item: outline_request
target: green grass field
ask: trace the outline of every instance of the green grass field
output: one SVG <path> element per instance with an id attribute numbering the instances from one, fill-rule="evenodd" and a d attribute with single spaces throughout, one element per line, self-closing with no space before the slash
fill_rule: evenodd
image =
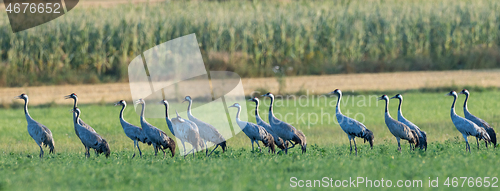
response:
<path id="1" fill-rule="evenodd" d="M 372 150 L 358 138 L 359 156 L 349 155 L 349 146 L 347 137 L 337 124 L 327 119 L 325 113 L 330 114 L 330 120 L 334 112 L 335 98 L 310 99 L 309 105 L 300 106 L 298 102 L 277 101 L 275 112 L 284 116 L 287 112 L 303 115 L 304 122 L 299 117 L 299 123 L 293 123 L 306 134 L 308 142 L 308 152 L 302 155 L 297 147 L 287 155 L 272 155 L 265 152 L 252 152 L 249 139 L 242 133 L 228 141 L 229 150 L 225 153 L 217 152 L 208 158 L 199 152 L 194 159 L 191 155 L 185 159 L 180 155 L 173 158 L 154 157 L 152 148 L 141 144 L 144 156 L 132 159 L 132 142 L 124 134 L 118 120 L 118 115 L 120 108 L 111 106 L 81 105 L 82 118 L 108 140 L 112 153 L 108 160 L 104 156 L 85 158 L 83 147 L 75 134 L 69 110 L 72 106 L 33 107 L 29 110 L 32 117 L 52 129 L 56 145 L 56 155 L 46 153 L 45 159 L 38 159 L 38 148 L 27 132 L 25 118 L 21 109 L 4 109 L 0 110 L 0 190 L 26 190 L 30 188 L 37 190 L 88 190 L 92 189 L 105 190 L 155 190 L 160 189 L 219 190 L 226 189 L 235 190 L 290 189 L 290 177 L 301 179 L 321 179 L 325 177 L 342 180 L 359 177 L 366 177 L 371 180 L 392 180 L 392 186 L 396 186 L 397 180 L 422 180 L 424 188 L 429 190 L 429 177 L 434 180 L 439 176 L 439 189 L 447 188 L 444 184 L 447 177 L 498 177 L 498 149 L 490 148 L 486 150 L 483 142 L 478 152 L 474 139 L 469 137 L 472 150 L 470 154 L 465 152 L 465 143 L 461 135 L 454 127 L 449 116 L 450 108 L 453 98 L 444 96 L 445 92 L 437 93 L 412 93 L 404 94 L 405 101 L 403 107 L 404 115 L 427 132 L 429 144 L 427 152 L 409 150 L 408 143 L 402 142 L 402 154 L 396 151 L 397 146 L 395 138 L 391 135 L 384 123 L 383 114 L 383 101 L 376 101 L 376 95 L 344 96 L 343 114 L 352 113 L 375 133 L 375 144 Z M 468 110 L 487 121 L 498 131 L 499 123 L 500 91 L 472 92 Z M 130 123 L 139 124 L 139 119 L 129 106 L 124 116 Z M 164 119 L 147 119 L 150 123 L 168 132 Z M 397 116 L 397 101 L 391 100 L 390 111 L 393 117 Z M 463 95 L 458 100 L 457 114 L 463 115 L 462 109 Z M 264 102 L 261 106 L 261 116 L 267 116 L 267 110 Z M 316 122 L 314 114 L 321 115 L 322 110 L 324 119 Z M 296 122 L 296 118 L 289 114 L 288 122 Z M 252 109 L 253 103 L 248 103 L 248 107 Z M 463 183 L 459 178 L 458 187 Z M 468 188 L 468 181 L 463 186 Z M 361 103 L 365 99 L 366 106 Z"/>

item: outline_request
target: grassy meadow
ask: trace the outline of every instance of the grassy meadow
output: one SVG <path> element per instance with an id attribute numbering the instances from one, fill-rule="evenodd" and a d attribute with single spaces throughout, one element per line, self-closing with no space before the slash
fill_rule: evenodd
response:
<path id="1" fill-rule="evenodd" d="M 51 107 L 33 107 L 28 110 L 32 117 L 50 128 L 54 136 L 57 154 L 47 154 L 43 160 L 38 158 L 38 148 L 27 132 L 25 119 L 21 108 L 0 109 L 0 170 L 0 189 L 13 190 L 24 190 L 31 188 L 38 190 L 88 190 L 92 189 L 105 190 L 156 190 L 160 189 L 249 190 L 269 189 L 282 190 L 290 189 L 290 177 L 301 179 L 321 179 L 325 177 L 342 180 L 351 178 L 364 177 L 373 180 L 392 180 L 395 187 L 397 180 L 423 180 L 423 188 L 430 191 L 427 180 L 439 177 L 439 189 L 447 188 L 444 184 L 446 177 L 498 177 L 498 149 L 490 148 L 486 150 L 483 142 L 477 151 L 475 140 L 470 138 L 471 154 L 465 152 L 465 143 L 461 135 L 454 127 L 449 116 L 452 97 L 444 96 L 447 92 L 429 93 L 410 92 L 403 95 L 404 99 L 403 111 L 405 116 L 428 133 L 428 151 L 410 151 L 407 143 L 402 141 L 402 153 L 397 152 L 396 139 L 391 135 L 384 122 L 384 102 L 375 100 L 379 95 L 360 94 L 344 95 L 341 110 L 363 122 L 376 135 L 373 151 L 358 138 L 358 156 L 350 155 L 347 136 L 334 121 L 334 107 L 337 98 L 309 97 L 309 102 L 303 97 L 296 100 L 277 100 L 275 110 L 277 116 L 288 116 L 287 121 L 305 133 L 308 143 L 307 154 L 301 154 L 298 148 L 293 149 L 288 155 L 273 155 L 266 152 L 252 152 L 249 139 L 242 133 L 228 140 L 229 151 L 225 153 L 218 151 L 208 158 L 201 154 L 184 158 L 179 155 L 172 158 L 154 157 L 152 148 L 142 144 L 143 158 L 132 158 L 132 141 L 125 136 L 119 122 L 118 116 L 120 108 L 109 105 L 81 105 L 82 118 L 108 140 L 112 153 L 108 160 L 103 156 L 97 157 L 92 153 L 89 159 L 84 158 L 84 148 L 74 133 L 69 106 L 60 105 Z M 471 92 L 468 110 L 487 121 L 498 131 L 500 120 L 498 111 L 500 92 L 496 89 L 479 92 Z M 134 124 L 139 124 L 139 118 L 129 106 L 125 113 L 125 119 Z M 164 119 L 147 119 L 152 124 L 169 133 Z M 269 99 L 265 99 L 260 108 L 261 117 L 266 118 Z M 390 109 L 392 116 L 397 117 L 397 100 L 391 100 Z M 462 108 L 464 96 L 458 98 L 457 114 L 463 115 Z M 253 121 L 252 109 L 255 104 L 248 102 L 249 118 Z M 171 111 L 184 106 L 184 105 L 172 105 Z M 325 118 L 315 121 L 314 114 Z"/>
<path id="2" fill-rule="evenodd" d="M 6 13 L 0 15 L 0 86 L 30 86 L 46 84 L 70 84 L 127 81 L 127 66 L 132 59 L 156 45 L 195 32 L 207 69 L 235 71 L 242 77 L 266 77 L 278 75 L 313 75 L 347 73 L 470 69 L 483 69 L 498 68 L 498 56 L 500 52 L 500 2 L 493 0 L 437 0 L 400 1 L 394 0 L 347 1 L 342 0 L 328 1 L 168 1 L 152 4 L 119 4 L 107 7 L 94 7 L 78 6 L 63 16 L 41 26 L 17 33 L 12 33 Z M 279 71 L 273 71 L 274 66 L 280 66 Z"/>

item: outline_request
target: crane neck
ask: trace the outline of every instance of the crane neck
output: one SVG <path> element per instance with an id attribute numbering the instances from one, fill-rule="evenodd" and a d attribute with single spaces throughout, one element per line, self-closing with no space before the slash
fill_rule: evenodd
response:
<path id="1" fill-rule="evenodd" d="M 256 102 L 255 115 L 255 116 L 260 118 L 259 111 L 258 113 L 259 102 Z"/>
<path id="2" fill-rule="evenodd" d="M 386 99 L 384 99 L 385 103 L 385 113 L 388 114 L 388 109 L 389 101 Z"/>
<path id="3" fill-rule="evenodd" d="M 74 119 L 74 123 L 80 125 L 79 122 L 80 112 L 74 111 L 75 115 Z"/>
<path id="4" fill-rule="evenodd" d="M 238 110 L 236 114 L 236 120 L 239 121 L 240 121 L 240 118 L 241 106 L 238 106 L 237 108 Z"/>
<path id="5" fill-rule="evenodd" d="M 188 102 L 189 104 L 188 105 L 187 114 L 192 115 L 191 110 L 192 102 L 191 98 Z"/>
<path id="6" fill-rule="evenodd" d="M 341 114 L 341 112 L 340 107 L 339 107 L 342 95 L 343 94 L 338 94 L 338 97 L 336 106 L 336 110 L 337 114 Z"/>
<path id="7" fill-rule="evenodd" d="M 121 110 L 120 113 L 119 118 L 122 120 L 124 120 L 123 115 L 124 110 L 126 107 L 126 105 L 123 105 Z"/>
<path id="8" fill-rule="evenodd" d="M 166 119 L 169 119 L 168 110 L 168 105 L 167 104 L 163 104 L 165 105 L 165 109 Z"/>
<path id="9" fill-rule="evenodd" d="M 140 117 L 141 121 L 144 121 L 144 117 L 145 107 L 145 103 L 142 103 L 141 116 Z"/>
<path id="10" fill-rule="evenodd" d="M 401 111 L 401 108 L 403 100 L 399 98 L 398 97 L 399 100 L 398 111 Z"/>
<path id="11" fill-rule="evenodd" d="M 28 104 L 28 100 L 26 97 L 25 101 L 24 108 L 25 115 L 27 120 L 33 120 L 30 115 L 28 111 L 28 106 L 27 108 Z"/>
<path id="12" fill-rule="evenodd" d="M 454 100 L 451 107 L 451 115 L 456 115 L 455 110 L 455 106 L 457 98 L 457 97 L 458 96 L 454 95 L 453 94 Z"/>
<path id="13" fill-rule="evenodd" d="M 270 96 L 271 102 L 270 101 L 269 115 L 270 115 L 274 117 L 273 109 L 274 97 L 275 96 Z"/>
<path id="14" fill-rule="evenodd" d="M 74 105 L 73 109 L 76 109 L 77 105 L 78 98 L 75 97 L 74 100 Z"/>
<path id="15" fill-rule="evenodd" d="M 467 104 L 468 102 L 469 94 L 467 93 L 465 93 L 466 96 L 463 107 L 464 107 L 464 110 L 468 110 Z"/>

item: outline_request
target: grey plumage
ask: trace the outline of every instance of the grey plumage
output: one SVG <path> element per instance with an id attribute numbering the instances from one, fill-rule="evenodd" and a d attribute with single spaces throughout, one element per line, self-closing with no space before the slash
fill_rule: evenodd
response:
<path id="1" fill-rule="evenodd" d="M 287 153 L 288 149 L 293 148 L 296 144 L 300 144 L 301 145 L 302 153 L 306 152 L 307 145 L 307 141 L 305 135 L 300 131 L 291 125 L 285 122 L 278 119 L 274 116 L 273 109 L 274 95 L 269 92 L 269 93 L 266 94 L 261 96 L 269 97 L 271 100 L 269 111 L 269 124 L 270 124 L 273 131 L 286 142 L 287 141 L 293 141 L 292 147 L 288 148 L 288 146 L 285 150 L 285 153 Z"/>
<path id="2" fill-rule="evenodd" d="M 260 152 L 260 146 L 257 141 L 262 141 L 265 146 L 270 148 L 273 154 L 274 152 L 275 154 L 275 148 L 274 139 L 272 135 L 266 131 L 267 130 L 263 127 L 253 123 L 242 121 L 240 120 L 239 115 L 240 117 L 241 106 L 237 103 L 236 103 L 231 106 L 228 107 L 233 107 L 237 108 L 236 121 L 238 125 L 251 141 L 252 145 L 252 152 L 254 149 L 254 142 L 256 142 Z"/>
<path id="3" fill-rule="evenodd" d="M 198 128 L 200 136 L 204 141 L 205 142 L 206 154 L 208 157 L 208 151 L 207 144 L 206 146 L 207 141 L 214 143 L 216 146 L 210 153 L 210 154 L 217 149 L 220 145 L 224 153 L 226 150 L 226 141 L 225 139 L 219 131 L 213 126 L 212 125 L 202 121 L 193 116 L 191 112 L 192 99 L 190 96 L 186 96 L 183 102 L 188 101 L 189 103 L 187 113 L 189 121 L 190 120 L 196 124 Z"/>
<path id="4" fill-rule="evenodd" d="M 177 117 L 170 119 L 168 115 L 169 104 L 168 104 L 167 100 L 162 100 L 161 102 L 165 107 L 166 119 L 167 125 L 172 134 L 180 140 L 183 146 L 184 150 L 184 156 L 192 152 L 194 157 L 194 150 L 198 151 L 202 149 L 204 145 L 203 141 L 200 136 L 198 128 L 195 123 L 191 121 L 186 119 L 182 119 L 176 111 Z M 186 152 L 185 142 L 187 142 L 193 146 L 193 149 L 187 153 Z"/>
<path id="5" fill-rule="evenodd" d="M 75 126 L 78 131 L 78 136 L 83 144 L 84 144 L 86 151 L 85 155 L 87 156 L 85 157 L 90 157 L 90 153 L 89 152 L 90 148 L 92 148 L 99 154 L 104 152 L 107 159 L 110 155 L 110 149 L 108 144 L 107 141 L 95 132 L 93 132 L 88 129 L 80 124 L 79 118 L 81 114 L 81 110 L 77 107 L 72 111 L 77 115 L 75 116 L 74 117 L 74 122 Z"/>
<path id="6" fill-rule="evenodd" d="M 264 127 L 264 128 L 268 133 L 272 135 L 276 146 L 282 150 L 282 151 L 285 150 L 285 149 L 288 144 L 288 142 L 283 141 L 283 139 L 278 136 L 272 129 L 270 125 L 263 120 L 261 118 L 258 111 L 259 103 L 259 99 L 256 97 L 253 98 L 248 101 L 252 101 L 256 103 L 255 114 L 257 125 Z"/>
<path id="7" fill-rule="evenodd" d="M 408 126 L 401 122 L 394 120 L 390 115 L 388 110 L 389 98 L 386 96 L 388 95 L 384 95 L 379 98 L 379 100 L 384 100 L 386 104 L 385 107 L 385 121 L 386 125 L 392 134 L 396 137 L 398 144 L 398 151 L 401 151 L 400 140 L 401 139 L 407 140 L 410 144 L 410 147 L 412 146 L 411 144 L 413 144 L 418 145 L 418 141 L 419 141 L 417 134 L 414 130 L 411 130 Z"/>
<path id="8" fill-rule="evenodd" d="M 54 140 L 51 132 L 47 127 L 40 123 L 34 120 L 30 115 L 28 111 L 27 104 L 28 106 L 28 97 L 25 93 L 20 95 L 15 98 L 22 99 L 25 101 L 24 109 L 25 115 L 27 122 L 27 129 L 29 134 L 37 144 L 40 148 L 40 152 L 39 156 L 41 159 L 44 155 L 44 152 L 42 146 L 49 147 L 49 154 L 54 152 Z"/>
<path id="9" fill-rule="evenodd" d="M 352 154 L 352 150 L 351 139 L 354 143 L 356 156 L 357 154 L 357 146 L 355 141 L 355 137 L 359 137 L 364 139 L 364 142 L 368 141 L 370 145 L 371 148 L 373 148 L 373 144 L 374 138 L 373 132 L 366 128 L 366 126 L 358 121 L 354 119 L 348 117 L 342 114 L 340 108 L 340 102 L 342 97 L 342 93 L 341 90 L 337 89 L 333 91 L 329 94 L 334 94 L 338 96 L 338 98 L 336 108 L 336 117 L 339 124 L 342 130 L 348 135 L 350 146 L 350 151 Z"/>
<path id="10" fill-rule="evenodd" d="M 426 132 L 423 131 L 417 126 L 403 116 L 401 107 L 402 107 L 403 98 L 401 94 L 398 94 L 393 97 L 390 99 L 396 98 L 399 100 L 398 113 L 398 121 L 401 122 L 406 125 L 412 130 L 415 131 L 418 137 L 419 141 L 418 140 L 418 145 L 414 145 L 416 146 L 420 146 L 420 149 L 427 149 L 427 139 Z"/>
<path id="11" fill-rule="evenodd" d="M 146 121 L 144 116 L 145 106 L 145 102 L 143 99 L 139 99 L 136 104 L 141 104 L 142 106 L 141 114 L 140 119 L 141 126 L 145 135 L 147 139 L 151 141 L 155 150 L 155 155 L 156 157 L 159 149 L 163 151 L 165 157 L 166 152 L 164 150 L 166 149 L 170 149 L 172 155 L 170 156 L 174 157 L 175 153 L 175 141 L 169 137 L 166 133 L 150 124 Z"/>
<path id="12" fill-rule="evenodd" d="M 468 141 L 467 136 L 475 136 L 478 143 L 480 139 L 481 139 L 485 141 L 487 148 L 487 143 L 491 141 L 490 137 L 484 129 L 478 126 L 473 122 L 465 118 L 458 116 L 455 112 L 455 105 L 458 95 L 455 91 L 451 91 L 451 92 L 445 95 L 449 96 L 453 96 L 454 100 L 451 107 L 450 115 L 453 123 L 457 129 L 463 136 L 466 142 L 466 152 L 468 149 L 470 153 L 470 145 Z M 478 150 L 479 148 L 479 142 L 478 144 Z"/>
<path id="13" fill-rule="evenodd" d="M 121 125 L 127 137 L 134 141 L 134 147 L 137 147 L 139 151 L 141 157 L 142 157 L 142 153 L 139 146 L 139 142 L 147 143 L 151 144 L 151 143 L 146 137 L 141 128 L 130 123 L 126 121 L 123 117 L 123 113 L 127 105 L 125 100 L 120 100 L 119 102 L 115 103 L 115 106 L 120 105 L 122 106 L 122 108 L 119 116 Z M 135 156 L 135 149 L 132 158 L 136 157 Z"/>
<path id="14" fill-rule="evenodd" d="M 482 119 L 479 118 L 475 116 L 468 111 L 467 102 L 468 104 L 468 99 L 470 95 L 469 91 L 465 89 L 464 89 L 458 94 L 465 94 L 466 96 L 463 107 L 464 113 L 465 118 L 473 122 L 480 127 L 486 130 L 490 138 L 493 144 L 495 148 L 497 144 L 496 134 L 495 131 L 491 126 L 491 125 Z"/>
<path id="15" fill-rule="evenodd" d="M 73 110 L 76 110 L 78 101 L 78 96 L 74 93 L 71 94 L 66 96 L 65 95 L 65 99 L 74 99 L 74 103 Z M 92 127 L 88 125 L 80 118 L 79 119 L 79 124 L 83 127 L 90 131 L 95 133 L 96 132 Z M 78 127 L 77 129 L 76 124 L 74 127 L 76 136 L 79 136 Z M 73 116 L 74 119 L 76 117 L 76 113 L 74 111 Z M 97 150 L 95 150 L 96 156 L 97 154 Z M 83 142 L 82 143 L 83 145 Z"/>

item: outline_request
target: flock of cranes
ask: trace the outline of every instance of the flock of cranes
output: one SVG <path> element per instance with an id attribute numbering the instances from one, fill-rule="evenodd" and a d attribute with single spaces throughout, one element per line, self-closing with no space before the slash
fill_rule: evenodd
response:
<path id="1" fill-rule="evenodd" d="M 257 124 L 240 120 L 241 104 L 235 103 L 228 108 L 237 108 L 236 115 L 236 122 L 251 142 L 253 151 L 255 142 L 261 152 L 259 141 L 269 148 L 268 152 L 276 153 L 276 147 L 286 154 L 297 145 L 301 146 L 302 154 L 306 152 L 307 144 L 306 135 L 293 126 L 275 117 L 273 112 L 274 94 L 268 93 L 261 96 L 270 98 L 270 104 L 268 118 L 269 123 L 265 122 L 258 113 L 259 99 L 255 97 L 248 100 L 255 103 L 255 116 Z M 177 116 L 170 119 L 168 113 L 169 105 L 166 99 L 159 102 L 165 106 L 166 123 L 172 135 L 179 139 L 184 149 L 185 156 L 192 153 L 205 149 L 205 155 L 209 156 L 220 146 L 224 153 L 227 149 L 226 140 L 214 126 L 195 117 L 191 112 L 192 98 L 187 95 L 183 102 L 188 101 L 187 119 L 182 118 L 176 111 Z M 134 143 L 134 153 L 132 158 L 136 157 L 135 146 L 142 158 L 142 153 L 139 146 L 139 142 L 153 146 L 156 157 L 160 149 L 166 157 L 166 149 L 170 150 L 171 156 L 175 156 L 176 142 L 162 130 L 152 125 L 146 121 L 144 114 L 146 103 L 143 99 L 138 99 L 135 104 L 141 105 L 140 127 L 127 122 L 123 117 L 123 113 L 127 105 L 123 99 L 118 102 L 114 106 L 122 106 L 119 116 L 121 125 L 125 133 Z M 400 93 L 391 98 L 385 94 L 377 99 L 385 101 L 385 123 L 391 133 L 396 139 L 398 143 L 398 149 L 401 153 L 400 139 L 408 141 L 412 150 L 418 147 L 422 150 L 427 150 L 427 133 L 403 116 L 401 109 L 403 98 Z M 464 137 L 466 144 L 466 151 L 471 151 L 467 136 L 476 136 L 477 146 L 479 150 L 479 140 L 484 140 L 486 148 L 490 142 L 496 147 L 496 134 L 493 128 L 485 121 L 473 115 L 468 111 L 467 102 L 470 95 L 468 91 L 464 89 L 458 94 L 465 94 L 466 98 L 463 107 L 465 117 L 458 116 L 455 112 L 455 106 L 458 95 L 454 90 L 446 95 L 455 97 L 451 107 L 451 119 L 456 128 Z M 90 158 L 90 149 L 94 150 L 97 155 L 104 153 L 106 157 L 110 157 L 110 148 L 106 140 L 80 118 L 82 114 L 81 110 L 77 107 L 78 99 L 77 94 L 73 93 L 64 98 L 75 100 L 72 111 L 75 133 L 85 147 L 85 156 Z M 354 142 L 354 149 L 357 156 L 356 137 L 362 138 L 364 142 L 368 141 L 373 149 L 374 136 L 373 132 L 360 122 L 341 113 L 340 106 L 342 95 L 341 90 L 337 89 L 330 93 L 337 96 L 337 102 L 335 111 L 338 122 L 341 128 L 348 136 L 350 145 L 350 152 L 352 153 L 352 142 Z M 25 93 L 15 98 L 25 100 L 24 109 L 27 122 L 27 128 L 30 135 L 40 148 L 39 158 L 44 156 L 43 146 L 49 147 L 50 153 L 54 153 L 54 140 L 51 132 L 47 127 L 31 118 L 28 112 L 28 97 Z M 397 120 L 392 118 L 388 109 L 390 99 L 399 99 Z M 207 142 L 213 143 L 216 147 L 208 154 Z M 186 153 L 185 143 L 192 145 L 192 149 Z"/>

